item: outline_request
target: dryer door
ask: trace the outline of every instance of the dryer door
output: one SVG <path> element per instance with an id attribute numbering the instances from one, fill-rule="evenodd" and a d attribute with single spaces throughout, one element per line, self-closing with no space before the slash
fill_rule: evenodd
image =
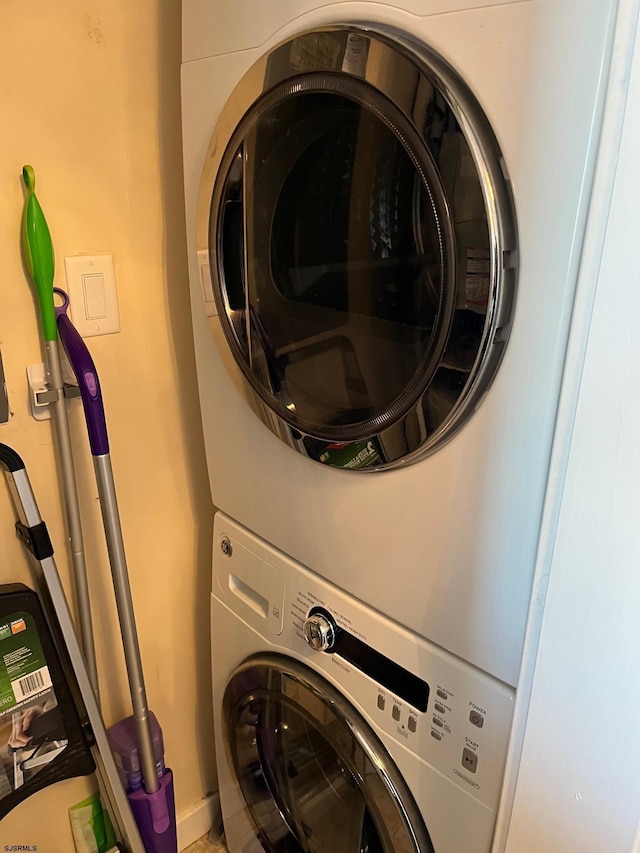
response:
<path id="1" fill-rule="evenodd" d="M 356 469 L 390 467 L 433 451 L 458 430 L 481 400 L 497 368 L 509 330 L 515 283 L 515 221 L 505 167 L 488 122 L 464 83 L 441 58 L 424 47 L 368 29 L 346 27 L 305 33 L 274 49 L 246 74 L 220 117 L 207 156 L 199 200 L 198 250 L 208 255 L 218 316 L 211 325 L 224 351 L 233 355 L 232 377 L 266 424 L 295 449 L 325 464 Z"/>
<path id="2" fill-rule="evenodd" d="M 385 748 L 367 723 L 329 683 L 305 666 L 285 656 L 265 654 L 249 658 L 232 676 L 224 696 L 223 718 L 230 760 L 253 827 L 263 848 L 270 853 L 320 853 L 433 853 L 433 847 L 422 817 L 407 786 Z"/>

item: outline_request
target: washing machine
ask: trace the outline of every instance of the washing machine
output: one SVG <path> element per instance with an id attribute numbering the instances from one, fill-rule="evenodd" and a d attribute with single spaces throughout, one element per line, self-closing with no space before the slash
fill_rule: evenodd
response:
<path id="1" fill-rule="evenodd" d="M 184 0 L 182 80 L 186 208 L 194 339 L 207 458 L 214 505 L 280 550 L 383 615 L 509 685 L 517 684 L 549 455 L 616 7 L 614 0 L 515 0 L 396 0 L 392 3 L 303 0 L 228 3 Z"/>
<path id="2" fill-rule="evenodd" d="M 399 853 L 484 853 L 490 849 L 513 706 L 513 689 L 397 625 L 289 558 L 220 512 L 216 516 L 211 618 L 218 639 L 212 643 L 215 725 L 221 802 L 228 845 L 231 853 L 273 851 L 393 851 Z"/>

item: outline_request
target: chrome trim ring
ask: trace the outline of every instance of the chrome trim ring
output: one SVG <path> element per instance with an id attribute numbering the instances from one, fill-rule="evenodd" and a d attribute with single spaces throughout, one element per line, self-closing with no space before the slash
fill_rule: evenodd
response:
<path id="1" fill-rule="evenodd" d="M 273 48 L 249 69 L 237 86 L 218 119 L 205 160 L 197 210 L 197 250 L 209 252 L 214 295 L 220 316 L 208 320 L 225 365 L 239 391 L 265 424 L 293 449 L 319 462 L 353 470 L 380 471 L 416 461 L 439 449 L 461 429 L 482 401 L 498 369 L 511 328 L 516 289 L 517 259 L 516 221 L 510 185 L 498 143 L 480 105 L 454 69 L 432 49 L 401 34 L 367 25 L 346 24 L 303 33 Z M 240 334 L 257 337 L 248 314 L 231 310 L 220 264 L 221 253 L 218 202 L 237 148 L 238 132 L 261 99 L 305 85 L 303 80 L 322 75 L 355 79 L 391 103 L 413 136 L 424 146 L 423 163 L 431 163 L 428 114 L 436 99 L 455 122 L 471 161 L 486 223 L 486 305 L 460 311 L 460 252 L 465 242 L 443 230 L 447 300 L 433 355 L 421 364 L 421 374 L 388 411 L 346 429 L 339 425 L 313 430 L 308 421 L 298 418 L 286 388 L 273 391 L 273 399 L 257 390 L 260 385 L 250 373 L 257 368 L 266 387 L 270 386 L 268 357 L 256 368 L 238 344 Z M 351 38 L 360 40 L 359 61 L 347 55 Z M 452 206 L 447 188 L 437 206 L 448 212 Z M 442 181 L 429 179 L 439 198 Z M 458 281 L 451 282 L 458 251 Z M 468 333 L 463 323 L 473 319 L 473 334 Z"/>
<path id="2" fill-rule="evenodd" d="M 246 816 L 266 851 L 279 850 L 304 849 L 299 845 L 308 839 L 317 845 L 322 839 L 309 837 L 317 827 L 322 833 L 327 821 L 323 816 L 328 808 L 335 824 L 337 816 L 332 807 L 341 802 L 345 807 L 345 831 L 356 833 L 368 826 L 385 853 L 434 853 L 432 842 L 415 800 L 389 753 L 367 722 L 329 682 L 305 665 L 284 655 L 263 652 L 246 659 L 232 674 L 223 697 L 223 723 L 227 756 L 246 807 Z M 359 849 L 355 838 L 351 849 Z M 331 833 L 337 827 L 329 822 Z"/>

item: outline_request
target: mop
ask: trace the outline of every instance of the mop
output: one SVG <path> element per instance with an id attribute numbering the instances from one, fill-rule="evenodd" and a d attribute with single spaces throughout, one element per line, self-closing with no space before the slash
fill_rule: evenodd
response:
<path id="1" fill-rule="evenodd" d="M 128 757 L 128 797 L 148 853 L 177 853 L 177 835 L 172 772 L 164 764 L 157 724 L 148 707 L 121 527 L 110 455 L 104 408 L 98 375 L 92 358 L 83 340 L 67 316 L 68 298 L 64 291 L 54 289 L 64 303 L 55 309 L 60 337 L 79 384 L 94 465 L 121 629 L 134 716 L 118 723 L 109 730 L 109 737 L 118 754 Z M 139 768 L 131 759 L 133 751 L 140 755 Z"/>
<path id="2" fill-rule="evenodd" d="M 161 732 L 156 720 L 148 709 L 132 601 L 110 457 L 105 417 L 97 374 L 88 350 L 66 314 L 68 300 L 63 291 L 64 305 L 56 310 L 53 293 L 53 247 L 45 217 L 35 195 L 35 177 L 32 167 L 24 166 L 23 178 L 28 194 L 23 223 L 23 242 L 27 264 L 36 287 L 41 308 L 45 341 L 52 384 L 59 394 L 55 412 L 65 411 L 59 422 L 66 439 L 62 450 L 65 496 L 74 493 L 77 513 L 77 496 L 57 342 L 58 330 L 77 378 L 83 403 L 96 475 L 123 643 L 134 716 L 111 727 L 109 740 L 121 762 L 128 762 L 127 797 L 147 853 L 177 853 L 177 836 L 172 772 L 163 765 Z M 93 650 L 93 639 L 89 620 L 87 641 Z M 90 613 L 87 593 L 85 612 Z M 78 512 L 77 529 L 81 538 L 81 532 Z M 97 696 L 97 676 L 93 685 Z"/>
<path id="3" fill-rule="evenodd" d="M 22 245 L 24 260 L 35 289 L 40 312 L 49 390 L 52 396 L 50 405 L 57 439 L 58 459 L 62 481 L 78 613 L 80 640 L 89 679 L 98 707 L 100 700 L 86 563 L 67 411 L 54 305 L 53 284 L 55 262 L 52 241 L 47 223 L 35 192 L 35 174 L 32 166 L 24 165 L 22 179 L 27 192 L 22 220 Z M 110 807 L 111 802 L 99 774 L 98 781 L 102 800 Z"/>
<path id="4" fill-rule="evenodd" d="M 35 287 L 40 309 L 49 383 L 54 396 L 51 406 L 55 425 L 71 551 L 82 646 L 91 682 L 98 702 L 99 696 L 97 672 L 85 558 L 77 492 L 59 348 L 53 297 L 54 255 L 50 233 L 42 210 L 35 193 L 35 174 L 32 166 L 26 165 L 23 169 L 22 178 L 27 191 L 22 223 L 22 245 L 25 262 Z"/>

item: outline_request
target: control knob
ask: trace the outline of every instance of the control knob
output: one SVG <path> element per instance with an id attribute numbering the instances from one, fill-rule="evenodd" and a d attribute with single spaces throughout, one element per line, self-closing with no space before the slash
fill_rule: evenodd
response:
<path id="1" fill-rule="evenodd" d="M 320 613 L 314 613 L 305 620 L 303 627 L 303 632 L 304 638 L 310 647 L 318 651 L 326 651 L 332 648 L 336 639 L 336 633 L 335 628 L 330 619 Z"/>

